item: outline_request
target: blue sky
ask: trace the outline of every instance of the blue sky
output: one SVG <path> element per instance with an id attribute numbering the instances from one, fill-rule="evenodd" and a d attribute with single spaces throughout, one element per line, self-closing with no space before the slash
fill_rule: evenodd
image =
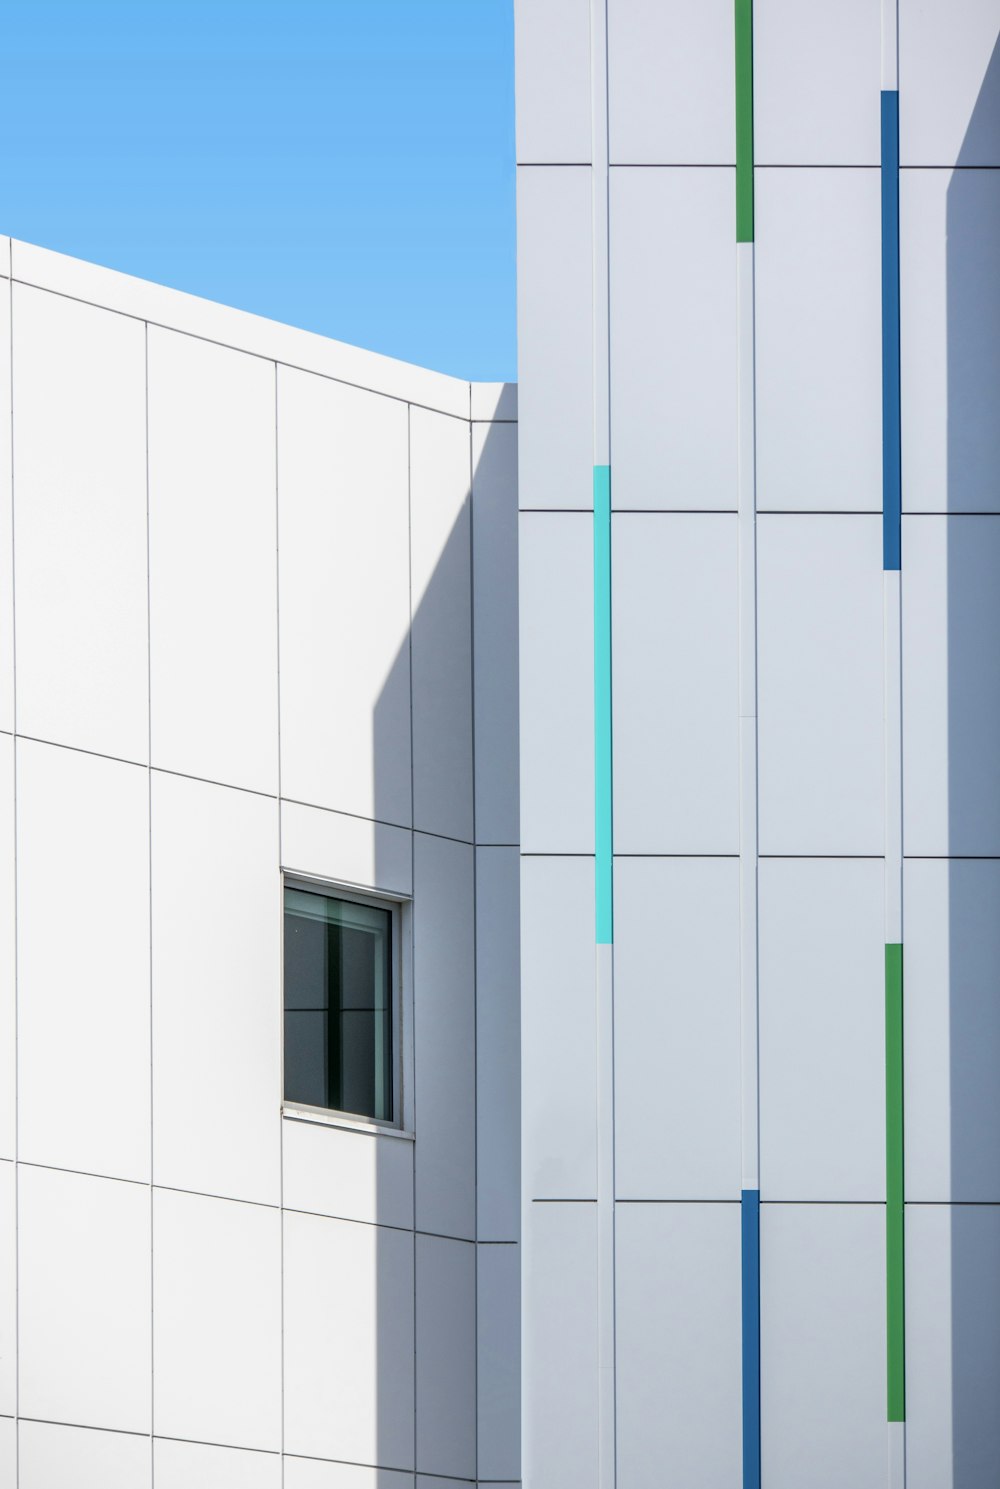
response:
<path id="1" fill-rule="evenodd" d="M 4 0 L 0 52 L 0 232 L 464 377 L 511 380 L 515 375 L 513 0 Z"/>

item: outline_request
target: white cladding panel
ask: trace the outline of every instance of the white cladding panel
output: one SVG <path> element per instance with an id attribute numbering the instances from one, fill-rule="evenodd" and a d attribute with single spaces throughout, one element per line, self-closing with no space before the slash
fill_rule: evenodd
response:
<path id="1" fill-rule="evenodd" d="M 764 859 L 759 870 L 759 986 L 761 1195 L 765 1201 L 879 1201 L 885 1196 L 885 1036 L 883 867 L 877 860 Z"/>
<path id="2" fill-rule="evenodd" d="M 150 1197 L 146 1186 L 20 1164 L 18 1182 L 19 1311 L 18 1318 L 19 1412 L 26 1417 L 122 1431 L 150 1431 L 151 1300 L 150 1295 Z"/>
<path id="3" fill-rule="evenodd" d="M 734 174 L 730 169 L 615 169 L 610 184 L 611 316 L 612 439 L 613 451 L 612 501 L 615 508 L 735 510 L 737 495 L 736 277 L 733 264 L 735 224 Z"/>
<path id="4" fill-rule="evenodd" d="M 17 1405 L 17 1363 L 16 1352 L 17 1284 L 16 1261 L 17 1239 L 16 1221 L 15 1164 L 4 1159 L 0 1164 L 0 1414 L 14 1416 Z"/>
<path id="5" fill-rule="evenodd" d="M 841 1489 L 846 1483 L 861 1489 L 884 1489 L 886 1480 L 885 1323 L 885 1230 L 883 1205 L 765 1204 L 761 1208 L 761 1479 L 774 1489 Z"/>
<path id="6" fill-rule="evenodd" d="M 618 513 L 612 523 L 612 638 L 614 770 L 614 843 L 616 854 L 733 854 L 739 849 L 739 740 L 737 566 L 737 519 L 730 514 Z"/>
<path id="7" fill-rule="evenodd" d="M 755 192 L 757 509 L 762 510 L 880 512 L 882 479 L 880 211 L 879 173 L 860 169 L 774 169 L 757 171 Z"/>
<path id="8" fill-rule="evenodd" d="M 325 1462 L 315 1459 L 301 1458 L 286 1454 L 284 1460 L 284 1489 L 414 1489 L 416 1481 L 412 1473 L 336 1462 Z"/>
<path id="9" fill-rule="evenodd" d="M 883 799 L 882 523 L 877 516 L 788 515 L 768 515 L 758 520 L 757 581 L 760 849 L 763 854 L 881 855 L 884 848 Z"/>
<path id="10" fill-rule="evenodd" d="M 906 863 L 904 887 L 905 1006 L 905 1151 L 907 1200 L 929 1202 L 1000 1203 L 1000 1145 L 987 1136 L 1000 1131 L 1000 1005 L 995 993 L 1000 979 L 1000 861 L 978 859 L 916 859 Z"/>
<path id="11" fill-rule="evenodd" d="M 16 1483 L 17 1473 L 17 1423 L 13 1418 L 5 1417 L 0 1417 L 0 1469 L 6 1476 L 6 1481 L 10 1483 Z M 139 1483 L 141 1489 L 141 1479 Z"/>
<path id="12" fill-rule="evenodd" d="M 476 1472 L 476 1245 L 437 1236 L 418 1234 L 415 1239 L 416 1329 L 416 1459 L 419 1469 L 456 1478 L 472 1478 Z"/>
<path id="13" fill-rule="evenodd" d="M 152 1463 L 149 1438 L 129 1433 L 22 1420 L 18 1425 L 17 1477 L 11 1460 L 11 1477 L 3 1482 L 25 1489 L 51 1489 L 57 1485 L 72 1485 L 74 1489 L 144 1489 L 151 1484 Z"/>
<path id="14" fill-rule="evenodd" d="M 517 478 L 517 424 L 500 422 L 492 425 L 477 422 L 472 425 L 472 473 L 473 509 L 472 546 L 474 622 L 475 822 L 478 844 L 515 844 L 518 839 L 518 518 L 515 494 Z"/>
<path id="15" fill-rule="evenodd" d="M 18 791 L 18 1157 L 31 1162 L 132 1180 L 150 1179 L 150 990 L 149 775 L 143 767 L 21 739 L 17 747 Z M 63 889 L 53 892 L 55 867 Z"/>
<path id="16" fill-rule="evenodd" d="M 519 524 L 520 644 L 520 792 L 522 852 L 529 853 L 593 853 L 594 842 L 593 519 L 588 513 L 559 514 L 522 512 Z"/>
<path id="17" fill-rule="evenodd" d="M 994 0 L 951 0 L 944 5 L 928 0 L 904 0 L 899 9 L 899 45 L 901 86 L 900 109 L 900 156 L 903 166 L 1000 166 L 1000 56 L 997 49 L 1000 20 Z"/>
<path id="18" fill-rule="evenodd" d="M 15 1155 L 16 1113 L 16 939 L 14 741 L 11 735 L 0 735 L 0 1156 L 12 1159 Z"/>
<path id="19" fill-rule="evenodd" d="M 518 1477 L 520 1461 L 520 1254 L 518 1246 L 509 1244 L 480 1244 L 477 1255 L 478 1381 L 478 1471 L 481 1479 L 493 1481 Z"/>
<path id="20" fill-rule="evenodd" d="M 734 858 L 619 858 L 615 868 L 615 1180 L 619 1199 L 738 1199 L 740 1189 L 739 866 Z"/>
<path id="21" fill-rule="evenodd" d="M 281 1218 L 277 1209 L 199 1195 L 156 1189 L 153 1208 L 153 1339 L 154 1429 L 158 1435 L 273 1451 L 281 1447 Z"/>
<path id="22" fill-rule="evenodd" d="M 475 864 L 473 847 L 424 834 L 414 835 L 414 1044 L 415 1122 L 419 1136 L 415 1150 L 415 1212 L 417 1229 L 472 1240 L 475 1236 L 475 1159 L 476 1137 L 475 1098 L 476 1035 L 475 1028 Z"/>
<path id="23" fill-rule="evenodd" d="M 279 1202 L 280 1003 L 279 999 L 280 907 L 276 801 L 246 792 L 154 772 L 152 785 L 153 1166 L 157 1184 L 266 1203 Z M 213 867 L 211 876 L 191 872 L 194 863 Z"/>
<path id="24" fill-rule="evenodd" d="M 906 1209 L 907 1483 L 910 1489 L 962 1489 L 963 1485 L 989 1484 L 1000 1459 L 1000 1421 L 993 1407 L 995 1385 L 1000 1367 L 1000 1291 L 996 1263 L 1000 1242 L 1000 1208 L 992 1205 L 911 1205 Z"/>
<path id="25" fill-rule="evenodd" d="M 410 651 L 412 668 L 413 820 L 416 829 L 470 841 L 473 837 L 471 521 L 470 427 L 468 422 L 418 408 L 411 409 L 409 439 L 411 591 Z M 375 707 L 376 732 L 382 727 Z"/>
<path id="26" fill-rule="evenodd" d="M 279 1454 L 168 1440 L 157 1440 L 154 1447 L 155 1482 L 158 1489 L 281 1489 L 281 1459 Z"/>
<path id="27" fill-rule="evenodd" d="M 14 727 L 14 605 L 13 572 L 12 452 L 11 347 L 11 288 L 9 279 L 0 279 L 0 730 L 12 731 Z"/>
<path id="28" fill-rule="evenodd" d="M 577 0 L 515 0 L 516 151 L 518 162 L 588 162 L 591 158 L 591 46 L 589 9 Z"/>
<path id="29" fill-rule="evenodd" d="M 414 1243 L 412 1233 L 287 1212 L 284 1217 L 284 1447 L 288 1453 L 400 1468 L 412 1467 L 414 1446 Z"/>
<path id="30" fill-rule="evenodd" d="M 903 521 L 903 711 L 904 831 L 908 856 L 1000 856 L 1000 792 L 996 788 L 996 761 L 1000 738 L 1000 681 L 989 640 L 1000 625 L 1000 588 L 996 581 L 1000 556 L 1000 517 L 996 516 L 912 516 Z"/>
<path id="31" fill-rule="evenodd" d="M 618 1204 L 616 1208 L 616 1340 L 618 1360 L 618 1448 L 621 1482 L 643 1489 L 674 1482 L 700 1489 L 739 1483 L 742 1465 L 740 1339 L 740 1213 L 738 1204 Z"/>
<path id="32" fill-rule="evenodd" d="M 597 1240 L 595 1204 L 526 1202 L 522 1221 L 523 1277 L 522 1441 L 524 1482 L 541 1489 L 597 1489 Z"/>
<path id="33" fill-rule="evenodd" d="M 283 800 L 281 804 L 281 865 L 289 875 L 304 875 L 395 897 L 410 897 L 412 893 L 412 840 L 410 831 L 387 823 Z"/>
<path id="34" fill-rule="evenodd" d="M 726 0 L 609 0 L 607 8 L 610 160 L 614 164 L 733 164 L 735 151 L 734 62 L 734 31 L 732 7 Z"/>
<path id="35" fill-rule="evenodd" d="M 592 1199 L 596 1192 L 596 1024 L 593 927 L 594 869 L 591 857 L 526 857 L 521 862 L 521 1057 L 522 1195 L 529 1199 Z"/>
<path id="36" fill-rule="evenodd" d="M 593 276 L 592 173 L 589 168 L 560 169 L 534 165 L 518 172 L 517 199 L 518 236 L 519 502 L 522 509 L 577 509 L 591 506 L 594 431 L 592 294 Z"/>
<path id="37" fill-rule="evenodd" d="M 519 1233 L 520 1137 L 520 948 L 517 930 L 519 923 L 519 865 L 517 848 L 479 847 L 476 854 L 476 1062 L 477 1172 L 486 1177 L 477 1194 L 477 1238 L 482 1241 L 516 1241 Z"/>
<path id="38" fill-rule="evenodd" d="M 293 799 L 406 826 L 411 822 L 408 455 L 406 405 L 283 366 L 278 373 L 278 514 L 282 795 Z"/>
<path id="39" fill-rule="evenodd" d="M 275 370 L 272 363 L 153 326 L 148 343 L 151 758 L 154 766 L 259 791 L 278 791 L 275 407 Z"/>
<path id="40" fill-rule="evenodd" d="M 17 284 L 12 299 L 12 332 L 17 391 L 14 419 L 14 510 L 17 722 L 20 733 L 136 761 L 147 760 L 148 740 L 146 382 L 144 325 L 98 308 Z"/>
<path id="41" fill-rule="evenodd" d="M 995 170 L 963 168 L 959 170 L 913 169 L 901 172 L 900 196 L 901 344 L 903 507 L 908 512 L 995 512 L 1000 510 L 1000 491 L 995 475 L 1000 461 L 1000 425 L 995 416 L 995 391 L 1000 374 L 1000 284 L 994 271 L 1000 249 L 1000 177 Z"/>
<path id="42" fill-rule="evenodd" d="M 802 5 L 799 0 L 755 0 L 753 11 L 754 117 L 754 160 L 759 165 L 878 166 L 881 152 L 879 108 L 882 6 L 879 0 L 840 0 L 836 6 Z"/>
<path id="43" fill-rule="evenodd" d="M 393 1136 L 329 1126 L 319 1122 L 287 1117 L 282 1124 L 282 1184 L 283 1204 L 288 1209 L 373 1224 L 380 1223 L 407 1230 L 413 1227 L 413 1143 Z"/>

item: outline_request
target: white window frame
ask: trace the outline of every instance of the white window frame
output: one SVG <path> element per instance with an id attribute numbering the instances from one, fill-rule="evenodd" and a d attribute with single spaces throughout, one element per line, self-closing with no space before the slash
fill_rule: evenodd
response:
<path id="1" fill-rule="evenodd" d="M 280 1058 L 282 1118 L 413 1140 L 413 1090 L 412 901 L 397 894 L 383 894 L 369 887 L 283 868 L 280 875 L 281 939 L 281 1045 Z M 288 1101 L 284 1096 L 285 1065 L 284 1060 L 285 991 L 284 982 L 284 906 L 286 889 L 298 890 L 388 911 L 391 916 L 391 945 L 390 990 L 392 1057 L 392 1122 L 327 1108 Z"/>

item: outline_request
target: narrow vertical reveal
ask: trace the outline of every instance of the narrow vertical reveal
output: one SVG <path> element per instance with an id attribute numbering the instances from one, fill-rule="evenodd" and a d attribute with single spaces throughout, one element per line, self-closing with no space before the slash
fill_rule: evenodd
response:
<path id="1" fill-rule="evenodd" d="M 887 569 L 883 575 L 884 601 L 885 856 L 884 871 L 886 966 L 887 1238 L 887 1273 L 888 1489 L 904 1489 L 906 1478 L 905 1424 L 903 1420 L 905 1275 L 903 1249 L 904 1241 L 903 1100 L 902 997 L 903 889 L 901 687 L 901 571 Z"/>
<path id="2" fill-rule="evenodd" d="M 594 467 L 594 546 L 595 890 L 595 991 L 597 1047 L 597 1154 L 599 1441 L 598 1483 L 601 1489 L 612 1489 L 616 1481 L 616 1403 L 614 1093 L 613 860 L 612 775 L 611 562 L 610 470 L 606 465 Z"/>
<path id="3" fill-rule="evenodd" d="M 884 863 L 885 871 L 884 898 L 885 944 L 901 943 L 903 939 L 902 918 L 902 772 L 901 575 L 899 570 L 885 570 L 883 576 L 884 701 L 884 765 L 885 801 Z"/>
<path id="4" fill-rule="evenodd" d="M 904 1180 L 903 1165 L 904 1143 L 903 1114 L 903 953 L 901 944 L 887 944 L 885 950 L 886 1137 L 887 1357 L 887 1393 L 888 1421 L 902 1423 L 905 1419 L 904 1312 Z"/>
<path id="5" fill-rule="evenodd" d="M 888 1489 L 904 1489 L 906 1478 L 905 1405 L 905 1317 L 903 1121 L 903 882 L 901 685 L 901 431 L 899 204 L 898 0 L 881 0 L 881 224 L 884 640 L 885 857 L 886 1231 Z"/>
<path id="6" fill-rule="evenodd" d="M 616 1373 L 615 1258 L 616 1252 L 614 1146 L 614 1003 L 613 950 L 612 944 L 598 944 L 595 949 L 595 993 L 597 1009 L 597 1037 L 599 1057 L 597 1105 L 597 1158 L 598 1378 L 599 1446 L 598 1489 L 613 1489 L 616 1482 Z"/>
<path id="7" fill-rule="evenodd" d="M 612 787 L 611 629 L 611 518 L 610 467 L 595 466 L 593 485 L 594 521 L 594 658 L 595 678 L 594 701 L 595 735 L 595 887 L 596 943 L 609 946 L 613 940 Z"/>
<path id="8" fill-rule="evenodd" d="M 742 1452 L 744 1489 L 760 1489 L 760 1294 L 758 952 L 758 886 L 756 550 L 755 341 L 753 77 L 753 0 L 735 0 L 736 241 L 737 305 L 738 471 L 740 787 L 740 938 L 742 1203 L 741 1207 Z"/>
<path id="9" fill-rule="evenodd" d="M 881 0 L 881 86 L 883 90 L 898 90 L 898 0 Z"/>
<path id="10" fill-rule="evenodd" d="M 740 946 L 742 1187 L 754 1190 L 759 1188 L 758 1008 L 758 867 L 756 603 L 755 402 L 754 245 L 737 244 L 738 475 L 738 549 L 740 764 Z"/>
<path id="11" fill-rule="evenodd" d="M 736 168 L 736 221 L 738 242 L 753 242 L 754 234 L 753 75 L 752 18 L 752 0 L 735 0 L 735 30 Z"/>
<path id="12" fill-rule="evenodd" d="M 758 1489 L 760 1481 L 759 1292 L 759 1148 L 758 877 L 756 625 L 756 582 L 754 388 L 753 244 L 737 244 L 739 334 L 738 338 L 739 432 L 740 457 L 738 503 L 740 649 L 740 949 L 742 1215 L 741 1270 L 743 1376 L 743 1489 Z"/>
<path id="13" fill-rule="evenodd" d="M 760 1324 L 759 1269 L 760 1228 L 759 1219 L 759 1190 L 746 1190 L 742 1191 L 741 1208 L 742 1326 L 743 1485 L 743 1489 L 760 1489 Z"/>
<path id="14" fill-rule="evenodd" d="M 738 484 L 740 759 L 740 955 L 742 1242 L 743 1428 L 744 1489 L 758 1489 L 760 1467 L 759 1325 L 759 1135 L 758 858 L 756 620 L 756 587 L 754 246 L 750 243 L 737 244 L 739 473 Z"/>
<path id="15" fill-rule="evenodd" d="M 612 800 L 612 711 L 610 337 L 609 278 L 609 174 L 607 31 L 607 0 L 590 0 L 593 230 L 593 500 L 594 522 L 595 913 L 595 1001 L 597 1045 L 597 1143 L 598 1489 L 615 1489 L 617 1452 L 616 1389 L 614 1089 L 613 839 Z"/>
<path id="16" fill-rule="evenodd" d="M 881 233 L 882 345 L 883 471 L 883 563 L 886 570 L 900 569 L 901 476 L 900 381 L 899 196 L 899 152 L 898 91 L 884 90 L 881 94 Z"/>

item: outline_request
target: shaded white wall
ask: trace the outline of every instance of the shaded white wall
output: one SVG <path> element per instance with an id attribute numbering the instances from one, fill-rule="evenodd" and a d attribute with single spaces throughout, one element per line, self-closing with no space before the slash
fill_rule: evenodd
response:
<path id="1" fill-rule="evenodd" d="M 0 390 L 0 818 L 5 842 L 0 873 L 0 1481 L 33 1489 L 64 1483 L 260 1489 L 435 1489 L 441 1482 L 518 1479 L 518 1401 L 516 408 L 514 389 L 463 383 L 2 239 Z M 313 1124 L 281 1115 L 281 869 L 406 899 L 405 1137 Z"/>

